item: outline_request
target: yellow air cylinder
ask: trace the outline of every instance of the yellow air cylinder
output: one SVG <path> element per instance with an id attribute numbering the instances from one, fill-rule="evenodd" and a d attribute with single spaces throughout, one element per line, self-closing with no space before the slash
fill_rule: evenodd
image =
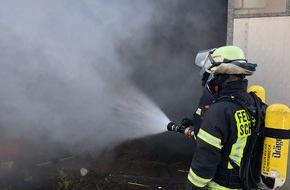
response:
<path id="1" fill-rule="evenodd" d="M 265 90 L 262 86 L 258 85 L 254 85 L 250 87 L 249 87 L 247 91 L 249 92 L 253 92 L 260 98 L 263 103 L 265 103 Z"/>
<path id="2" fill-rule="evenodd" d="M 287 169 L 288 153 L 289 139 L 283 139 L 277 138 L 265 137 L 264 141 L 263 150 L 262 163 L 261 172 L 261 176 L 264 184 L 268 187 L 272 189 L 280 187 L 286 182 Z M 266 128 L 271 128 L 275 129 L 288 130 L 290 129 L 290 110 L 288 106 L 281 104 L 273 104 L 268 106 L 266 110 L 265 125 Z"/>

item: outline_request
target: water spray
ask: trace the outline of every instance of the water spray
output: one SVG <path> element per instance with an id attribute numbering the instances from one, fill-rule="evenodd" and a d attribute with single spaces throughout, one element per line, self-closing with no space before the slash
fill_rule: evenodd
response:
<path id="1" fill-rule="evenodd" d="M 180 126 L 172 122 L 169 122 L 167 126 L 167 130 L 170 131 L 171 131 L 183 134 L 188 137 L 193 137 L 195 136 L 193 127 L 189 126 L 191 127 Z"/>

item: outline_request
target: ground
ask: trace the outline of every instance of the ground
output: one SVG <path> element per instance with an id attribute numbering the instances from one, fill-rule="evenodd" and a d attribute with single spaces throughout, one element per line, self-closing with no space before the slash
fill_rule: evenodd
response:
<path id="1" fill-rule="evenodd" d="M 0 181 L 0 190 L 23 190 L 27 189 L 32 190 L 92 190 L 152 190 L 156 189 L 165 190 L 179 190 L 184 189 L 184 187 L 193 149 L 193 141 L 179 134 L 172 134 L 169 132 L 163 134 L 137 139 L 127 141 L 110 150 L 106 150 L 97 156 L 86 154 L 75 156 L 67 155 L 63 155 L 59 158 L 36 164 L 34 159 L 30 158 L 21 158 L 21 160 L 16 160 L 12 163 L 8 161 L 1 164 Z M 82 176 L 80 171 L 88 171 L 86 175 Z"/>

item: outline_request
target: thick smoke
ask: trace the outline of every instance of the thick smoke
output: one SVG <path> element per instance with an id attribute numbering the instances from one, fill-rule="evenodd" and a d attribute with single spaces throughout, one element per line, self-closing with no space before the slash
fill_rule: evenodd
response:
<path id="1" fill-rule="evenodd" d="M 2 139 L 16 138 L 27 139 L 38 144 L 53 142 L 59 143 L 74 152 L 85 151 L 91 151 L 98 152 L 128 139 L 136 138 L 165 131 L 168 120 L 165 114 L 172 120 L 177 120 L 186 115 L 190 116 L 201 92 L 200 78 L 193 65 L 194 55 L 199 49 L 215 47 L 224 44 L 225 36 L 226 0 L 222 3 L 209 0 L 202 2 L 198 1 L 132 0 L 113 1 L 101 0 L 52 0 L 48 1 L 40 0 L 0 0 L 0 135 Z"/>
<path id="2" fill-rule="evenodd" d="M 1 133 L 2 138 L 22 138 L 32 140 L 39 144 L 46 142 L 59 142 L 76 151 L 83 150 L 92 150 L 97 152 L 105 147 L 109 147 L 127 139 L 134 138 L 165 131 L 168 120 L 164 114 L 154 103 L 131 84 L 127 78 L 130 69 L 124 65 L 120 65 L 116 52 L 116 48 L 122 40 L 130 38 L 135 31 L 146 25 L 150 20 L 154 7 L 145 1 L 96 1 L 91 0 L 77 1 L 54 0 L 48 1 L 30 0 L 26 1 L 16 0 L 7 1 L 1 0 L 0 13 L 0 56 L 1 62 L 0 75 L 0 111 Z"/>
<path id="3" fill-rule="evenodd" d="M 200 96 L 202 91 L 201 82 L 201 78 L 198 67 L 194 63 L 194 59 L 197 52 L 202 49 L 207 49 L 224 45 L 226 41 L 227 20 L 227 1 L 214 1 L 208 0 L 200 1 L 196 0 L 176 1 L 161 0 L 155 4 L 156 10 L 152 16 L 152 21 L 147 29 L 147 33 L 141 32 L 133 36 L 133 40 L 127 40 L 123 42 L 119 49 L 120 54 L 122 58 L 122 62 L 131 67 L 134 72 L 130 75 L 136 85 L 149 95 L 154 101 L 158 102 L 159 106 L 166 112 L 170 119 L 175 121 L 179 121 L 185 116 L 190 117 L 196 108 Z"/>

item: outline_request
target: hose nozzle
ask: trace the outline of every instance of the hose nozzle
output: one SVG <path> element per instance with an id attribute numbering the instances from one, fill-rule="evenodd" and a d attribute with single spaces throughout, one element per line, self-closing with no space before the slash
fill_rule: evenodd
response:
<path id="1" fill-rule="evenodd" d="M 181 126 L 174 124 L 176 123 L 171 122 L 169 124 L 168 122 L 167 129 L 168 131 L 172 131 L 176 132 L 181 133 L 189 137 L 194 137 L 194 133 L 193 128 L 189 127 L 186 128 L 185 126 Z"/>
<path id="2" fill-rule="evenodd" d="M 179 126 L 172 122 L 168 123 L 167 127 L 168 131 L 173 131 L 181 133 L 183 133 L 184 129 L 184 127 L 183 126 Z"/>

